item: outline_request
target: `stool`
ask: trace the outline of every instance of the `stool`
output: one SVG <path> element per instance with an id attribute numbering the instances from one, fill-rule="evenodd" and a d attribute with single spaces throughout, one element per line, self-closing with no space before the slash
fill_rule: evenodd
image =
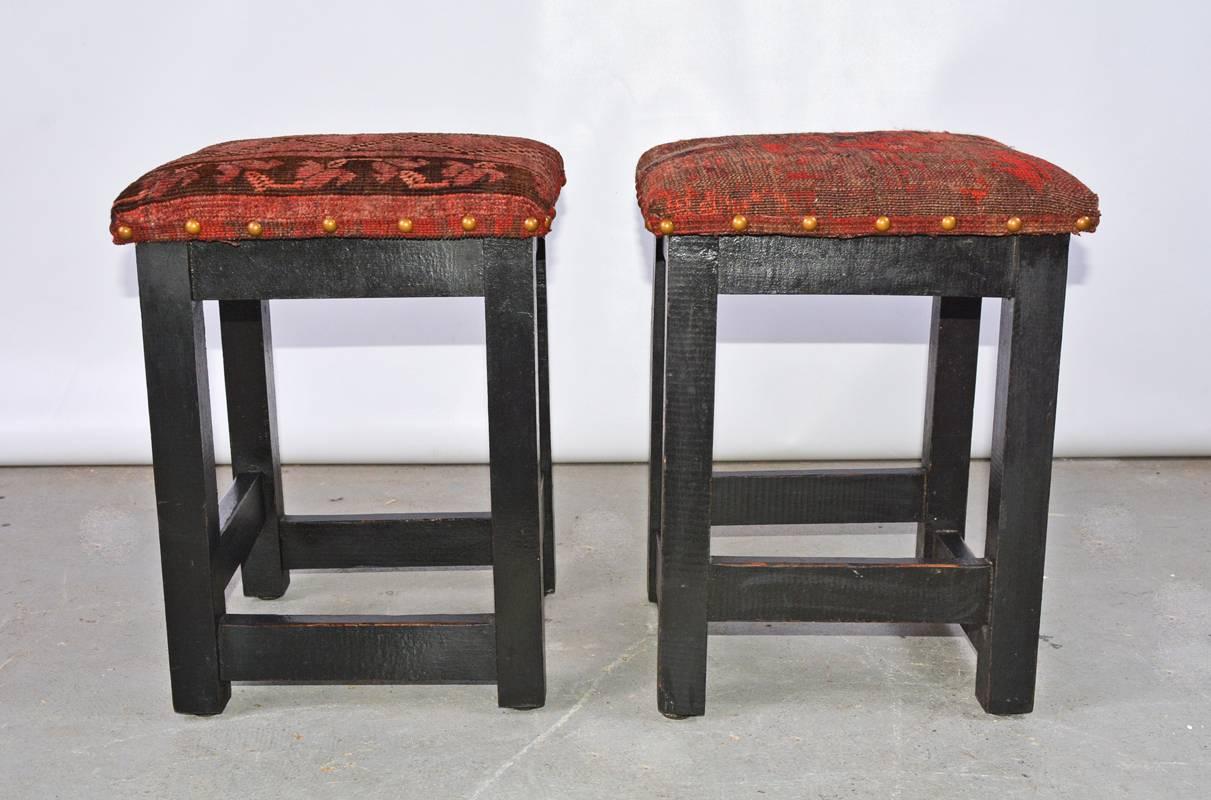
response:
<path id="1" fill-rule="evenodd" d="M 1033 705 L 1055 411 L 1069 234 L 1095 230 L 1099 217 L 1097 197 L 1064 170 L 985 138 L 941 133 L 885 132 L 724 137 L 662 144 L 640 157 L 636 191 L 648 229 L 658 234 L 654 288 L 648 592 L 658 606 L 658 708 L 673 718 L 704 714 L 709 621 L 960 622 L 977 650 L 976 695 L 987 713 L 1026 713 Z M 919 467 L 888 469 L 712 472 L 717 297 L 721 294 L 869 294 L 933 296 L 923 456 Z M 711 525 L 917 522 L 915 559 L 744 558 L 710 556 Z M 986 547 L 984 557 L 973 556 L 964 539 L 979 322 L 982 297 L 1002 297 Z"/>
<path id="2" fill-rule="evenodd" d="M 230 698 L 230 681 L 444 683 L 496 683 L 501 707 L 534 708 L 544 705 L 543 596 L 555 587 L 547 352 L 544 240 L 564 178 L 560 154 L 540 142 L 506 137 L 438 134 L 299 136 L 233 142 L 212 146 L 153 170 L 126 189 L 113 204 L 111 228 L 115 243 L 136 243 L 173 704 L 178 713 L 219 714 Z M 485 297 L 491 512 L 302 516 L 285 514 L 276 429 L 269 300 L 280 298 Z M 434 566 L 492 566 L 495 614 L 424 616 L 295 616 L 226 614 L 223 592 L 238 567 L 246 595 L 267 599 L 283 596 L 293 569 L 403 568 Z M 202 301 L 219 301 L 234 480 L 221 500 L 216 489 Z"/>

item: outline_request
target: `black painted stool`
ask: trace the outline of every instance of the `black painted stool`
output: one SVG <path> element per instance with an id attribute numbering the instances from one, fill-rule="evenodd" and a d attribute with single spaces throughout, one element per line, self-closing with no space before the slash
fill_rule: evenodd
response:
<path id="1" fill-rule="evenodd" d="M 680 142 L 655 147 L 640 159 L 637 193 L 649 229 L 658 233 L 653 321 L 649 597 L 659 603 L 658 706 L 667 716 L 703 715 L 709 621 L 960 622 L 977 650 L 976 696 L 990 714 L 1026 713 L 1033 707 L 1046 529 L 1069 234 L 1094 230 L 1099 219 L 1097 198 L 1073 177 L 1046 162 L 980 137 L 908 132 L 731 137 Z M 721 294 L 873 294 L 934 296 L 922 465 L 910 468 L 712 473 L 717 296 Z M 915 559 L 786 559 L 711 557 L 711 525 L 918 522 Z M 964 539 L 980 308 L 983 296 L 1002 300 L 987 537 L 984 557 L 973 556 Z"/>
<path id="2" fill-rule="evenodd" d="M 398 134 L 302 137 L 241 141 L 211 147 L 153 170 L 122 193 L 113 206 L 111 231 L 117 243 L 139 242 L 137 256 L 174 709 L 187 714 L 219 714 L 230 697 L 230 681 L 449 683 L 496 682 L 501 707 L 532 708 L 544 705 L 543 595 L 555 589 L 543 235 L 549 230 L 564 172 L 558 152 L 531 140 L 469 135 Z M 485 297 L 491 513 L 296 516 L 284 512 L 275 418 L 269 300 L 277 298 Z M 242 568 L 244 594 L 271 600 L 286 592 L 291 568 L 492 566 L 496 613 L 441 616 L 291 616 L 227 614 L 223 594 L 236 569 Z M 221 500 L 216 485 L 201 303 L 219 300 L 234 479 Z"/>

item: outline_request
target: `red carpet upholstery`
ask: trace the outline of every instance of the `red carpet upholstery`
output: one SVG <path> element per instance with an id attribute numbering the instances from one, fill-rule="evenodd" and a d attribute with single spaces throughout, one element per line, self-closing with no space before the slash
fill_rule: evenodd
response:
<path id="1" fill-rule="evenodd" d="M 211 146 L 152 170 L 126 189 L 113 203 L 110 229 L 115 242 L 305 238 L 330 236 L 442 238 L 472 236 L 519 238 L 546 234 L 564 178 L 562 159 L 554 148 L 528 139 L 484 135 L 407 133 L 391 134 L 293 136 L 236 141 Z"/>
<path id="2" fill-rule="evenodd" d="M 983 137 L 942 133 L 899 131 L 887 132 L 735 136 L 682 141 L 657 146 L 641 156 L 636 175 L 638 201 L 649 229 L 658 233 L 719 235 L 740 233 L 846 237 L 870 235 L 987 235 L 1065 233 L 1094 230 L 1099 222 L 1098 197 L 1071 175 L 1047 162 Z"/>

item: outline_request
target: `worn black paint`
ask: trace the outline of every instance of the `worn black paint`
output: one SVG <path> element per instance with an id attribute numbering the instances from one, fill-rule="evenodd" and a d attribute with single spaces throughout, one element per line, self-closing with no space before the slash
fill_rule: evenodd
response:
<path id="1" fill-rule="evenodd" d="M 542 240 L 403 241 L 328 239 L 265 242 L 141 244 L 137 248 L 174 708 L 190 714 L 218 714 L 230 696 L 230 680 L 444 682 L 499 681 L 500 705 L 521 708 L 541 706 L 545 699 L 542 597 L 554 587 L 554 539 L 544 255 Z M 285 516 L 276 429 L 269 298 L 461 296 L 484 295 L 487 324 L 492 511 L 462 514 Z M 236 568 L 243 565 L 245 593 L 272 599 L 287 590 L 290 568 L 492 566 L 497 614 L 465 617 L 292 617 L 225 615 L 224 591 Z M 219 299 L 235 480 L 221 501 L 217 498 L 201 301 Z"/>
<path id="2" fill-rule="evenodd" d="M 285 562 L 292 569 L 395 568 L 449 566 L 487 566 L 492 564 L 491 513 L 456 514 L 286 515 L 280 520 Z"/>
<path id="3" fill-rule="evenodd" d="M 777 236 L 731 236 L 719 238 L 720 293 L 728 294 L 865 294 L 948 296 L 1003 296 L 1010 293 L 1014 237 L 984 237 L 872 236 L 847 239 Z"/>
<path id="4" fill-rule="evenodd" d="M 939 534 L 965 534 L 980 320 L 982 299 L 977 297 L 934 297 L 931 319 L 922 461 L 925 477 L 924 505 L 918 527 L 917 556 L 932 559 L 936 554 L 934 546 Z"/>
<path id="5" fill-rule="evenodd" d="M 868 237 L 846 240 L 793 237 L 674 237 L 661 242 L 669 254 L 666 274 L 658 257 L 654 307 L 649 556 L 658 563 L 658 582 L 649 571 L 649 597 L 659 600 L 658 708 L 672 717 L 703 714 L 708 613 L 711 620 L 898 621 L 960 623 L 978 650 L 977 697 L 990 713 L 1022 713 L 1032 708 L 1068 239 L 1067 235 L 1006 237 Z M 922 467 L 890 470 L 839 470 L 711 473 L 716 310 L 718 293 L 918 294 L 934 296 Z M 709 525 L 716 525 L 918 521 L 918 556 L 911 559 L 799 559 L 709 558 Z M 985 296 L 1003 297 L 986 558 L 977 558 L 963 541 L 981 300 Z"/>
<path id="6" fill-rule="evenodd" d="M 918 468 L 888 468 L 884 469 L 839 469 L 732 471 L 715 472 L 713 477 L 711 523 L 720 526 L 743 525 L 898 522 L 916 521 L 920 518 L 922 506 L 923 471 Z"/>
<path id="7" fill-rule="evenodd" d="M 263 528 L 242 567 L 242 586 L 245 595 L 267 599 L 281 597 L 289 587 L 290 576 L 282 561 L 277 519 L 285 512 L 278 444 L 270 311 L 268 301 L 238 300 L 219 303 L 233 475 L 254 471 L 263 476 L 261 486 L 267 511 Z"/>
<path id="8" fill-rule="evenodd" d="M 533 240 L 485 240 L 485 301 L 490 473 L 498 699 L 501 707 L 532 708 L 545 704 L 544 635 L 543 631 L 542 482 L 539 452 L 536 281 L 536 256 Z"/>
<path id="9" fill-rule="evenodd" d="M 553 465 L 551 436 L 548 327 L 546 261 L 546 244 L 544 239 L 538 239 L 536 247 L 536 299 L 539 427 L 539 454 L 542 489 L 543 567 L 544 592 L 548 594 L 554 593 L 556 587 L 555 526 L 552 471 Z"/>
<path id="10" fill-rule="evenodd" d="M 999 714 L 1027 713 L 1033 709 L 1060 353 L 1067 270 L 1068 236 L 1019 238 L 1013 298 L 1002 303 L 1000 326 L 985 554 L 994 566 L 989 623 L 978 638 L 976 695 L 987 712 Z"/>
<path id="11" fill-rule="evenodd" d="M 212 565 L 218 546 L 220 530 L 207 369 L 204 323 L 201 304 L 190 297 L 187 244 L 138 244 L 137 255 L 145 361 L 173 707 L 177 712 L 204 715 L 221 713 L 230 696 L 230 684 L 219 675 L 217 621 L 225 611 L 224 593 L 214 578 Z"/>
<path id="12" fill-rule="evenodd" d="M 990 569 L 987 563 L 932 563 L 911 559 L 761 559 L 749 557 L 715 557 L 711 559 L 708 608 L 710 620 L 844 622 L 896 622 L 983 623 L 987 617 Z"/>
<path id="13" fill-rule="evenodd" d="M 667 246 L 666 302 L 662 520 L 660 534 L 660 595 L 658 607 L 657 698 L 660 711 L 675 717 L 702 715 L 705 708 L 707 633 L 707 582 L 710 556 L 711 486 L 718 292 L 717 247 L 712 239 L 672 238 Z"/>
<path id="14" fill-rule="evenodd" d="M 430 616 L 310 616 L 226 615 L 220 622 L 221 673 L 226 681 L 381 683 L 469 683 L 490 682 L 495 679 L 494 630 L 492 615 Z"/>
<path id="15" fill-rule="evenodd" d="M 665 307 L 666 265 L 664 251 L 665 238 L 656 238 L 656 251 L 653 281 L 652 332 L 650 363 L 651 385 L 650 400 L 648 512 L 647 588 L 649 602 L 656 602 L 658 598 L 659 576 L 659 552 L 662 496 L 664 387 Z"/>
<path id="16" fill-rule="evenodd" d="M 235 572 L 242 564 L 246 564 L 258 538 L 266 526 L 266 521 L 274 517 L 265 513 L 265 493 L 263 485 L 264 476 L 256 472 L 237 473 L 230 489 L 219 502 L 220 538 L 215 553 L 213 566 L 215 585 L 221 591 L 227 586 Z"/>
<path id="17" fill-rule="evenodd" d="M 408 240 L 327 238 L 315 239 L 252 241 L 234 243 L 198 242 L 189 244 L 194 299 L 346 298 L 483 296 L 484 248 L 489 239 L 435 240 Z"/>

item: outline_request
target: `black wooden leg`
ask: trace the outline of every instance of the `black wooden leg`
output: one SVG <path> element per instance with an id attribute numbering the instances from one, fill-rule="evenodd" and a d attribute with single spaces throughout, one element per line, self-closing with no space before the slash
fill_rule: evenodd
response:
<path id="1" fill-rule="evenodd" d="M 917 557 L 931 559 L 939 555 L 938 537 L 948 535 L 963 537 L 965 530 L 981 304 L 981 297 L 934 297 L 932 311 L 922 465 L 925 475 L 925 488 L 921 520 L 918 525 Z"/>
<path id="2" fill-rule="evenodd" d="M 242 565 L 242 585 L 245 596 L 273 599 L 281 597 L 289 586 L 290 574 L 283 564 L 279 534 L 279 521 L 284 512 L 280 462 L 278 448 L 269 303 L 263 300 L 219 301 L 233 473 L 260 472 L 264 496 L 265 522 L 250 553 Z"/>
<path id="3" fill-rule="evenodd" d="M 657 238 L 653 283 L 650 408 L 648 538 L 647 587 L 649 602 L 657 602 L 659 589 L 659 558 L 662 488 L 664 397 L 665 302 L 665 275 L 664 238 Z"/>
<path id="4" fill-rule="evenodd" d="M 545 239 L 537 239 L 536 282 L 537 335 L 539 430 L 539 452 L 542 487 L 543 543 L 543 572 L 544 590 L 546 594 L 554 593 L 556 586 L 555 537 L 553 492 L 549 381 L 548 344 L 548 317 L 547 313 Z"/>
<path id="5" fill-rule="evenodd" d="M 976 696 L 986 711 L 996 714 L 1028 713 L 1033 707 L 1053 443 L 1068 247 L 1068 236 L 1040 237 L 1018 237 L 1017 265 L 1012 298 L 1004 299 L 1002 307 L 994 418 L 986 556 L 994 565 L 989 620 L 976 637 L 978 651 Z"/>
<path id="6" fill-rule="evenodd" d="M 538 376 L 535 242 L 531 240 L 486 239 L 483 243 L 489 426 L 489 441 L 498 700 L 500 707 L 537 708 L 546 702 L 543 629 L 542 487 L 539 450 Z"/>
<path id="7" fill-rule="evenodd" d="M 202 306 L 191 297 L 187 244 L 138 244 L 137 256 L 149 410 L 173 704 L 177 712 L 204 715 L 221 713 L 230 696 L 230 683 L 219 678 L 218 621 L 225 611 L 223 587 L 216 584 L 211 563 L 220 536 Z"/>
<path id="8" fill-rule="evenodd" d="M 710 522 L 715 380 L 718 273 L 718 241 L 713 239 L 674 237 L 667 242 L 665 362 L 662 519 L 660 534 L 660 601 L 658 607 L 658 707 L 665 715 L 677 717 L 703 715 L 705 708 L 707 637 L 707 587 L 710 553 Z"/>

